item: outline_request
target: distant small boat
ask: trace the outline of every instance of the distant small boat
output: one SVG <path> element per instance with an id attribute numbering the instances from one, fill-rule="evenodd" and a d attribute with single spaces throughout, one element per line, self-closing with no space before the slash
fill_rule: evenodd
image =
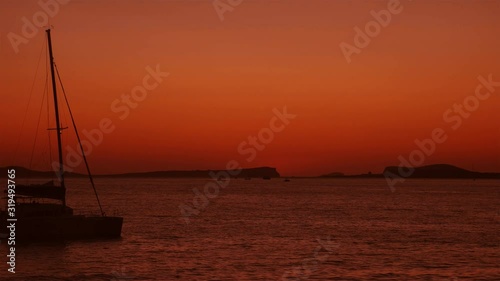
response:
<path id="1" fill-rule="evenodd" d="M 266 180 L 271 180 L 271 178 L 267 176 L 264 176 L 263 179 Z"/>
<path id="2" fill-rule="evenodd" d="M 291 180 L 289 178 L 285 178 L 284 180 L 285 182 L 289 182 Z"/>
<path id="3" fill-rule="evenodd" d="M 217 179 L 217 181 L 225 181 L 229 180 L 229 179 L 222 176 L 219 176 Z"/>

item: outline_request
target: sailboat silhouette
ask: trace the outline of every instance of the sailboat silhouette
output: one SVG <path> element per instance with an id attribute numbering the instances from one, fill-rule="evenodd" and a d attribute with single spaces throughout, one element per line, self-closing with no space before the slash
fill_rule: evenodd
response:
<path id="1" fill-rule="evenodd" d="M 80 239 L 113 238 L 120 237 L 124 218 L 116 216 L 106 216 L 101 206 L 87 162 L 70 109 L 70 113 L 80 145 L 81 150 L 94 191 L 101 211 L 101 215 L 89 216 L 73 214 L 73 209 L 66 205 L 66 187 L 64 175 L 64 167 L 61 137 L 62 129 L 59 117 L 59 108 L 55 74 L 55 65 L 53 55 L 50 29 L 46 29 L 50 61 L 51 78 L 54 102 L 54 110 L 56 125 L 55 129 L 57 136 L 59 168 L 57 172 L 58 178 L 58 184 L 51 181 L 44 184 L 20 185 L 15 185 L 15 194 L 16 202 L 0 213 L 1 224 L 4 224 L 8 221 L 15 221 L 15 231 L 16 239 L 29 241 L 40 240 L 65 240 Z M 2 225 L 0 232 L 0 237 L 7 237 L 7 227 Z M 8 208 L 15 210 L 13 214 Z"/>

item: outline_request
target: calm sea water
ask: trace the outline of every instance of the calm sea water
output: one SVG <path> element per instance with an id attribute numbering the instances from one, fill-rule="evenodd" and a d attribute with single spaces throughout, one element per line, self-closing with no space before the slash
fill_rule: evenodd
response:
<path id="1" fill-rule="evenodd" d="M 8 273 L 5 263 L 0 274 L 0 280 L 452 280 L 500 280 L 500 224 L 500 182 L 481 180 L 408 180 L 396 187 L 396 192 L 391 192 L 384 180 L 294 179 L 288 183 L 278 180 L 232 180 L 208 206 L 186 224 L 179 209 L 179 204 L 193 202 L 193 188 L 202 189 L 207 180 L 121 179 L 96 179 L 107 212 L 119 211 L 125 219 L 122 240 L 71 242 L 65 244 L 42 243 L 18 246 L 16 274 Z M 92 191 L 85 180 L 73 180 L 68 181 L 68 204 L 78 210 L 98 210 Z M 5 258 L 6 245 L 2 244 L 0 248 Z"/>

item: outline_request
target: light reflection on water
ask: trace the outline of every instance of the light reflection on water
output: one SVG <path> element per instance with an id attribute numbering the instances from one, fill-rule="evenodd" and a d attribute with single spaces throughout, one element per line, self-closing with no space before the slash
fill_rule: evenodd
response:
<path id="1" fill-rule="evenodd" d="M 18 245 L 16 275 L 10 274 L 5 270 L 0 273 L 0 280 L 278 280 L 287 272 L 294 269 L 307 270 L 307 280 L 496 280 L 500 277 L 499 225 L 500 181 L 422 180 L 408 180 L 391 193 L 384 180 L 362 179 L 292 179 L 289 183 L 278 179 L 267 181 L 256 179 L 250 181 L 234 180 L 197 216 L 192 217 L 189 225 L 184 224 L 179 208 L 180 203 L 192 202 L 192 187 L 202 189 L 207 180 L 178 179 L 107 179 L 97 178 L 96 182 L 106 211 L 110 214 L 117 210 L 125 218 L 122 239 L 107 241 L 68 242 L 63 244 L 44 244 Z M 84 179 L 69 179 L 68 184 L 68 204 L 77 210 L 97 211 L 94 195 Z M 304 261 L 314 259 L 319 239 L 328 237 L 339 245 L 313 266 L 303 266 Z M 6 248 L 4 243 L 1 248 L 5 254 Z"/>

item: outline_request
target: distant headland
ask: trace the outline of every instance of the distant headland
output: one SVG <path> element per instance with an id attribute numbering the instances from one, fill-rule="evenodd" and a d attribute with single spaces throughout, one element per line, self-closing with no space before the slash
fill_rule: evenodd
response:
<path id="1" fill-rule="evenodd" d="M 500 173 L 488 173 L 471 171 L 448 164 L 436 164 L 432 165 L 428 165 L 414 168 L 393 166 L 386 167 L 382 174 L 374 174 L 370 173 L 353 175 L 347 175 L 337 172 L 319 176 L 323 178 L 383 178 L 387 176 L 393 177 L 410 178 L 431 178 L 436 179 L 440 178 L 461 179 L 500 179 Z"/>
<path id="2" fill-rule="evenodd" d="M 128 178 L 213 178 L 224 173 L 225 174 L 231 175 L 231 177 L 246 178 L 279 178 L 280 176 L 276 168 L 270 167 L 258 167 L 254 168 L 241 169 L 240 171 L 234 170 L 229 173 L 225 170 L 202 170 L 164 171 L 142 172 L 114 174 L 98 175 L 92 175 L 95 177 L 105 177 Z M 8 169 L 16 168 L 16 174 L 18 178 L 54 178 L 56 174 L 52 171 L 40 171 L 32 170 L 22 167 L 8 167 Z M 87 177 L 87 175 L 77 173 L 65 172 L 65 177 L 70 178 Z M 7 167 L 3 167 L 0 169 L 7 169 Z"/>

